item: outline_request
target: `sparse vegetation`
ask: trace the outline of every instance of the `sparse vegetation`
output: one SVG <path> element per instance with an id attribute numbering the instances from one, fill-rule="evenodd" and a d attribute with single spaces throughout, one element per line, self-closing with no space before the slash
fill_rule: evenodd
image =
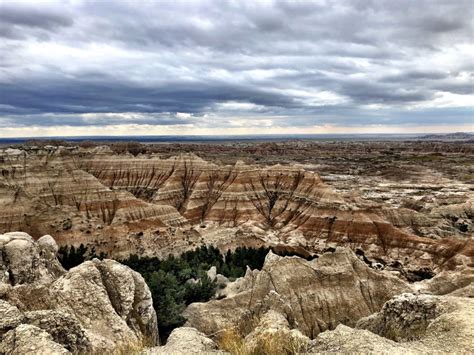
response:
<path id="1" fill-rule="evenodd" d="M 205 302 L 212 298 L 215 293 L 217 284 L 209 279 L 206 273 L 212 266 L 216 266 L 217 272 L 232 279 L 243 276 L 248 265 L 251 269 L 261 269 L 266 255 L 270 249 L 266 248 L 256 249 L 252 248 L 240 247 L 233 251 L 229 251 L 224 255 L 216 248 L 212 246 L 203 246 L 192 251 L 188 251 L 178 256 L 171 255 L 164 260 L 154 257 L 140 257 L 132 254 L 128 259 L 119 261 L 132 268 L 143 276 L 151 291 L 154 305 L 158 318 L 159 331 L 162 342 L 168 337 L 172 330 L 184 324 L 185 320 L 181 315 L 187 305 L 193 302 Z M 69 269 L 95 257 L 104 258 L 104 253 L 97 255 L 96 251 L 81 244 L 78 248 L 72 247 L 61 247 L 57 256 L 64 268 Z"/>
<path id="2" fill-rule="evenodd" d="M 80 246 L 76 248 L 73 246 L 63 246 L 59 248 L 58 253 L 58 259 L 64 268 L 67 270 L 79 265 L 85 261 L 90 259 L 97 258 L 102 259 L 106 257 L 106 254 L 102 252 L 97 255 L 95 248 L 90 249 L 86 246 L 84 244 L 80 244 Z"/>
<path id="3" fill-rule="evenodd" d="M 289 337 L 284 334 L 279 334 L 278 332 L 265 334 L 260 336 L 255 343 L 251 346 L 245 341 L 245 337 L 235 329 L 231 328 L 223 331 L 218 335 L 218 341 L 219 348 L 233 355 L 290 355 L 308 352 L 308 344 L 300 339 L 295 337 Z"/>
<path id="4" fill-rule="evenodd" d="M 164 341 L 173 329 L 184 324 L 185 320 L 181 314 L 187 305 L 193 302 L 206 302 L 214 295 L 217 285 L 207 277 L 206 273 L 212 266 L 216 266 L 218 273 L 230 278 L 236 278 L 244 275 L 247 265 L 253 269 L 260 269 L 263 265 L 264 260 L 269 249 L 265 248 L 256 249 L 243 247 L 226 253 L 224 257 L 217 248 L 210 246 L 203 246 L 192 251 L 188 251 L 178 256 L 170 255 L 166 260 L 161 260 L 155 257 L 150 258 L 133 255 L 121 262 L 138 272 L 144 277 L 152 293 L 154 305 L 158 318 L 160 336 Z"/>
<path id="5" fill-rule="evenodd" d="M 179 256 L 169 255 L 167 259 L 162 260 L 156 257 L 140 257 L 133 255 L 126 259 L 119 261 L 140 273 L 144 278 L 149 287 L 152 294 L 154 307 L 157 312 L 159 332 L 162 342 L 166 340 L 172 330 L 184 324 L 185 320 L 181 314 L 187 305 L 194 302 L 206 302 L 214 296 L 217 286 L 216 282 L 209 279 L 206 273 L 212 266 L 216 266 L 217 272 L 231 279 L 237 278 L 245 275 L 247 266 L 253 269 L 261 269 L 266 256 L 270 249 L 261 247 L 257 249 L 244 247 L 238 247 L 234 251 L 228 250 L 224 255 L 216 248 L 212 246 L 202 246 L 194 250 L 185 252 Z M 58 258 L 63 266 L 67 269 L 74 267 L 85 261 L 96 257 L 101 259 L 107 256 L 103 253 L 97 254 L 94 248 L 90 249 L 82 244 L 78 247 L 60 247 L 58 254 Z M 283 255 L 297 255 L 294 253 L 282 252 Z"/>

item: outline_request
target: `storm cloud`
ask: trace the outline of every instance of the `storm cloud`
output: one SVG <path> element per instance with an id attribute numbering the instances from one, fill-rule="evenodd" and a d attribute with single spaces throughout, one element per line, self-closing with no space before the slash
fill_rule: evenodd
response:
<path id="1" fill-rule="evenodd" d="M 474 9 L 471 1 L 263 1 L 208 1 L 141 2 L 119 1 L 24 2 L 0 1 L 0 135 L 35 132 L 74 134 L 81 127 L 133 127 L 139 133 L 141 127 L 149 134 L 180 132 L 185 128 L 187 133 L 224 132 L 255 133 L 255 128 L 318 133 L 320 127 L 345 128 L 379 126 L 391 127 L 444 125 L 446 129 L 472 126 L 474 64 L 473 23 Z"/>

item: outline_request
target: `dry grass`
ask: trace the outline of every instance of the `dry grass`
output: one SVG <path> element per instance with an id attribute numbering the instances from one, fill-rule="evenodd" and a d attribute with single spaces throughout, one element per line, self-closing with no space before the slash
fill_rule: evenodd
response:
<path id="1" fill-rule="evenodd" d="M 130 343 L 125 343 L 120 345 L 114 349 L 111 353 L 111 355 L 138 355 L 142 353 L 144 349 L 143 343 L 139 342 L 128 342 Z"/>
<path id="2" fill-rule="evenodd" d="M 150 347 L 155 346 L 149 339 L 145 338 L 140 339 L 132 340 L 128 342 L 120 343 L 115 349 L 108 354 L 112 355 L 137 355 L 142 354 L 145 349 Z"/>
<path id="3" fill-rule="evenodd" d="M 248 355 L 250 354 L 245 344 L 244 338 L 236 331 L 233 329 L 227 329 L 220 333 L 217 342 L 220 349 L 230 352 L 233 355 Z"/>
<path id="4" fill-rule="evenodd" d="M 251 343 L 245 341 L 244 336 L 234 329 L 227 329 L 220 334 L 217 342 L 219 346 L 219 348 L 228 352 L 233 355 L 289 355 L 307 352 L 309 344 L 302 339 L 295 337 L 289 337 L 288 334 L 281 334 L 277 333 L 269 334 L 269 333 L 260 335 L 256 341 Z"/>

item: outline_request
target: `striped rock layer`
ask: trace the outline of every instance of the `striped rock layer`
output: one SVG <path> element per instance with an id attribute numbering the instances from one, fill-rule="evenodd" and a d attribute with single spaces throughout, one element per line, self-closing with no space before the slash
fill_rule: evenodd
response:
<path id="1" fill-rule="evenodd" d="M 35 236 L 48 233 L 55 235 L 61 244 L 88 243 L 110 253 L 136 252 L 142 254 L 160 255 L 215 241 L 207 239 L 209 229 L 230 231 L 223 235 L 220 246 L 238 245 L 242 235 L 255 241 L 253 245 L 268 244 L 304 254 L 318 253 L 327 248 L 341 245 L 363 250 L 366 254 L 386 262 L 396 260 L 405 263 L 415 262 L 418 266 L 450 268 L 460 264 L 472 265 L 474 250 L 472 239 L 446 238 L 439 240 L 415 236 L 393 225 L 380 209 L 360 208 L 347 202 L 320 179 L 316 173 L 306 171 L 295 165 L 265 167 L 249 165 L 239 162 L 232 166 L 214 164 L 191 154 L 164 159 L 154 156 L 139 156 L 103 154 L 84 152 L 40 153 L 26 153 L 0 156 L 0 205 L 0 231 L 24 230 Z"/>

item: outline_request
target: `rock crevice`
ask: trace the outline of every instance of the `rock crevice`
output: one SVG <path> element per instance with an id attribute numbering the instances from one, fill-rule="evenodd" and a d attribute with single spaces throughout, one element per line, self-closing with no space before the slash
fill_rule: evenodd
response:
<path id="1" fill-rule="evenodd" d="M 29 350 L 24 347 L 28 337 L 38 340 L 38 347 L 32 347 L 31 351 L 58 353 L 71 352 L 91 352 L 109 351 L 127 344 L 148 342 L 151 346 L 158 343 L 157 321 L 150 292 L 143 278 L 131 269 L 113 260 L 95 260 L 85 262 L 67 272 L 61 268 L 56 258 L 57 246 L 50 236 L 41 237 L 37 242 L 23 233 L 11 233 L 0 236 L 0 251 L 14 257 L 2 258 L 1 270 L 10 270 L 15 277 L 13 282 L 4 279 L 0 285 L 0 339 L 5 352 Z"/>

